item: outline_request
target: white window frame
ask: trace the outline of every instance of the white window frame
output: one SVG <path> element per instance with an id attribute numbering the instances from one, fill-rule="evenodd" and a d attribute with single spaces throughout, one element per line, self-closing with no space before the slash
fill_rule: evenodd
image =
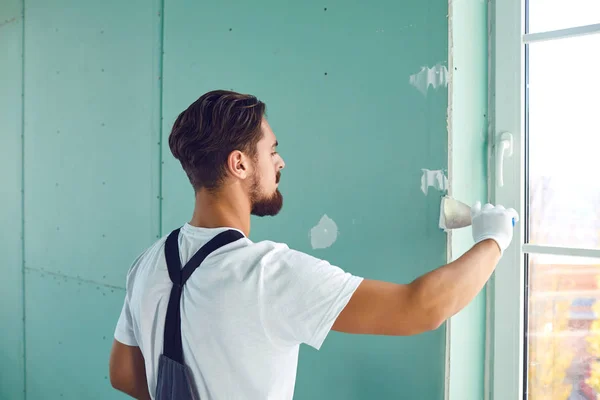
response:
<path id="1" fill-rule="evenodd" d="M 489 197 L 492 202 L 517 209 L 522 217 L 515 229 L 513 242 L 503 256 L 489 285 L 488 306 L 488 343 L 486 351 L 486 398 L 494 400 L 523 400 L 525 380 L 523 356 L 524 342 L 524 265 L 526 254 L 550 254 L 589 257 L 600 257 L 600 249 L 577 249 L 524 244 L 524 162 L 525 117 L 524 113 L 525 43 L 578 36 L 600 32 L 600 24 L 539 33 L 525 34 L 525 0 L 490 0 L 489 37 L 489 111 L 490 119 L 489 130 L 490 140 L 489 161 Z M 512 134 L 512 156 L 503 159 L 503 166 L 500 171 L 496 151 L 500 146 L 500 139 L 505 132 Z"/>

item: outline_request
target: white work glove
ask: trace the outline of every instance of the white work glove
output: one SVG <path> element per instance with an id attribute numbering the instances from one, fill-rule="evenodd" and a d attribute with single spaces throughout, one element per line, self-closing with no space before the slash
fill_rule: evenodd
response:
<path id="1" fill-rule="evenodd" d="M 475 244 L 487 239 L 493 239 L 499 246 L 502 254 L 511 243 L 513 235 L 513 227 L 519 219 L 518 213 L 513 208 L 506 209 L 501 205 L 494 206 L 488 203 L 481 207 L 481 203 L 477 202 L 471 209 L 472 225 L 472 233 Z"/>

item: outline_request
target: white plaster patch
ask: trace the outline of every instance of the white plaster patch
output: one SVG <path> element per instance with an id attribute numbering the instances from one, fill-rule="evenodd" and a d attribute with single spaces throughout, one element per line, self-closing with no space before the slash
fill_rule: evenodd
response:
<path id="1" fill-rule="evenodd" d="M 421 191 L 427 196 L 429 186 L 437 190 L 442 191 L 447 190 L 448 186 L 448 179 L 444 174 L 442 170 L 434 170 L 422 169 L 423 173 L 421 179 Z"/>
<path id="2" fill-rule="evenodd" d="M 337 240 L 338 232 L 338 228 L 335 222 L 325 214 L 320 220 L 318 224 L 311 229 L 310 233 L 311 245 L 313 249 L 320 249 L 329 247 Z"/>
<path id="3" fill-rule="evenodd" d="M 419 72 L 410 76 L 409 80 L 410 84 L 417 88 L 424 95 L 426 95 L 430 85 L 435 89 L 442 87 L 447 87 L 448 83 L 448 75 L 449 75 L 447 67 L 438 63 L 431 68 L 423 66 Z"/>

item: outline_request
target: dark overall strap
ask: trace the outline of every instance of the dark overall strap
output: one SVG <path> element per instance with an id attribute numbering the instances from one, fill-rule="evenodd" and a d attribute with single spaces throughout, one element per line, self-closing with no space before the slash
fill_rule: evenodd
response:
<path id="1" fill-rule="evenodd" d="M 177 362 L 183 363 L 183 354 L 181 332 L 181 326 L 180 303 L 183 286 L 195 270 L 204 260 L 209 255 L 216 250 L 245 236 L 238 231 L 232 230 L 228 230 L 218 234 L 201 248 L 188 262 L 182 269 L 179 251 L 178 240 L 180 229 L 177 229 L 170 233 L 166 241 L 165 248 L 165 254 L 167 266 L 170 278 L 173 283 L 169 300 L 165 323 L 164 334 L 164 355 Z"/>

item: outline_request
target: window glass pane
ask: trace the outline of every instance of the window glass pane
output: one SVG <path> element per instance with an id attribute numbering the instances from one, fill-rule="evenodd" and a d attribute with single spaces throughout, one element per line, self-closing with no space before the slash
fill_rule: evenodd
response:
<path id="1" fill-rule="evenodd" d="M 600 0 L 528 0 L 529 18 L 529 33 L 541 32 L 553 30 L 569 28 L 579 26 L 600 23 Z"/>
<path id="2" fill-rule="evenodd" d="M 596 399 L 596 393 L 600 393 L 600 285 L 600 259 L 590 259 L 559 256 L 529 255 L 529 283 L 527 325 L 527 347 L 528 351 L 527 374 L 528 400 L 551 400 Z"/>
<path id="3" fill-rule="evenodd" d="M 529 149 L 528 158 L 529 176 L 527 181 L 529 193 L 529 243 L 544 245 L 575 247 L 600 248 L 600 179 L 598 175 L 600 155 L 600 81 L 598 69 L 600 62 L 600 34 L 574 38 L 529 44 L 529 74 L 528 131 Z"/>

